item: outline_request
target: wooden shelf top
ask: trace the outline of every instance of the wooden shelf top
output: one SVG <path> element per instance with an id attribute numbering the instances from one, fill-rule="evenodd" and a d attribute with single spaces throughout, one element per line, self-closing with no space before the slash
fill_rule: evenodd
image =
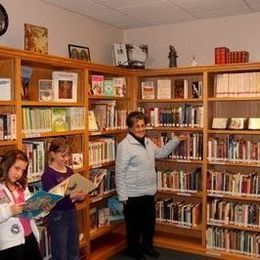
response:
<path id="1" fill-rule="evenodd" d="M 180 99 L 176 99 L 173 98 L 169 99 L 149 99 L 151 100 L 138 99 L 137 102 L 142 103 L 202 103 L 203 101 L 202 99 L 196 98 L 198 99 L 192 98 Z"/>
<path id="2" fill-rule="evenodd" d="M 71 131 L 67 131 L 53 132 L 54 131 L 49 132 L 33 133 L 31 133 L 23 134 L 23 139 L 36 138 L 52 137 L 61 136 L 78 135 L 84 134 L 85 132 L 85 130 L 69 130 Z"/>
<path id="3" fill-rule="evenodd" d="M 208 133 L 211 134 L 221 134 L 238 135 L 260 135 L 260 130 L 230 130 L 232 129 L 226 130 L 215 130 L 212 129 L 208 130 Z"/>
<path id="4" fill-rule="evenodd" d="M 174 196 L 189 197 L 196 198 L 194 197 L 198 198 L 202 198 L 202 192 L 197 192 L 186 190 L 188 191 L 173 191 L 169 189 L 166 190 L 162 189 L 158 189 L 158 193 L 161 194 Z"/>

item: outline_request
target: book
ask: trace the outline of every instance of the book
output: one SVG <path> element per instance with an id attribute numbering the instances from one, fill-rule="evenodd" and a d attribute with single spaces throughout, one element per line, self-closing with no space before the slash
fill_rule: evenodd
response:
<path id="1" fill-rule="evenodd" d="M 104 91 L 104 76 L 102 75 L 92 75 L 91 92 L 90 94 L 95 95 L 103 95 Z"/>
<path id="2" fill-rule="evenodd" d="M 108 198 L 107 202 L 107 206 L 109 209 L 109 219 L 110 223 L 117 221 L 122 220 L 124 219 L 123 208 L 123 204 L 118 200 L 117 196 L 113 196 L 109 198 Z"/>
<path id="3" fill-rule="evenodd" d="M 192 81 L 191 92 L 191 98 L 202 98 L 202 81 Z"/>
<path id="4" fill-rule="evenodd" d="M 53 81 L 53 86 L 54 98 L 53 100 L 57 102 L 77 102 L 77 93 L 78 77 L 78 73 L 61 71 L 53 71 L 52 75 Z"/>
<path id="5" fill-rule="evenodd" d="M 30 218 L 34 218 L 43 213 L 43 206 L 49 206 L 55 204 L 60 200 L 66 195 L 68 195 L 74 191 L 81 190 L 87 194 L 96 187 L 93 183 L 86 178 L 81 175 L 75 172 L 74 174 L 57 185 L 48 191 L 38 191 L 27 200 L 26 200 L 23 212 L 19 216 Z"/>
<path id="6" fill-rule="evenodd" d="M 11 100 L 11 79 L 9 78 L 0 78 L 0 100 Z"/>
<path id="7" fill-rule="evenodd" d="M 72 153 L 72 169 L 79 169 L 83 167 L 83 153 Z"/>
<path id="8" fill-rule="evenodd" d="M 57 107 L 53 107 L 52 110 L 52 130 L 56 132 L 65 131 L 69 130 L 68 129 L 68 125 L 66 121 L 66 117 L 67 109 L 65 108 Z"/>
<path id="9" fill-rule="evenodd" d="M 39 101 L 52 101 L 54 99 L 53 86 L 53 82 L 52 80 L 44 79 L 40 79 L 39 82 Z"/>
<path id="10" fill-rule="evenodd" d="M 212 125 L 212 129 L 226 129 L 227 127 L 228 118 L 213 118 Z"/>
<path id="11" fill-rule="evenodd" d="M 99 209 L 98 210 L 98 226 L 99 228 L 102 227 L 108 226 L 110 224 L 109 215 L 109 208 L 101 208 Z"/>
<path id="12" fill-rule="evenodd" d="M 97 131 L 99 130 L 96 119 L 94 112 L 95 111 L 90 110 L 89 112 L 88 110 L 88 121 L 89 131 Z"/>
<path id="13" fill-rule="evenodd" d="M 114 87 L 114 83 L 112 79 L 107 79 L 105 80 L 104 81 L 104 95 L 107 96 L 114 96 L 115 94 Z"/>
<path id="14" fill-rule="evenodd" d="M 24 100 L 28 100 L 29 98 L 28 90 L 29 86 L 29 83 L 32 76 L 32 72 L 33 72 L 32 68 L 28 66 L 21 66 L 21 82 L 23 87 L 22 98 Z"/>
<path id="15" fill-rule="evenodd" d="M 31 197 L 27 200 L 26 199 L 25 205 L 23 211 L 19 216 L 28 218 L 32 218 L 36 217 L 43 212 L 43 207 L 45 206 L 52 205 L 56 203 L 61 199 L 63 198 L 63 196 L 58 194 L 55 194 L 50 192 L 42 191 L 38 191 Z"/>
<path id="16" fill-rule="evenodd" d="M 126 78 L 120 77 L 115 77 L 117 78 L 113 78 L 114 84 L 114 86 L 115 96 L 122 97 L 124 97 L 126 94 Z"/>
<path id="17" fill-rule="evenodd" d="M 184 80 L 182 79 L 176 79 L 174 82 L 174 98 L 179 99 L 183 99 L 184 97 Z"/>
<path id="18" fill-rule="evenodd" d="M 253 130 L 259 130 L 260 128 L 260 118 L 249 118 L 248 123 L 248 129 Z"/>
<path id="19" fill-rule="evenodd" d="M 152 81 L 145 81 L 141 83 L 141 98 L 144 99 L 155 99 L 155 89 L 154 82 Z"/>
<path id="20" fill-rule="evenodd" d="M 245 128 L 245 124 L 246 118 L 231 118 L 228 126 L 229 129 L 243 129 Z"/>
<path id="21" fill-rule="evenodd" d="M 128 66 L 128 59 L 127 55 L 126 48 L 125 44 L 121 43 L 114 43 L 113 46 L 113 57 L 114 65 L 117 66 Z"/>
<path id="22" fill-rule="evenodd" d="M 157 99 L 171 99 L 171 80 L 169 79 L 160 79 L 162 80 L 157 80 Z"/>

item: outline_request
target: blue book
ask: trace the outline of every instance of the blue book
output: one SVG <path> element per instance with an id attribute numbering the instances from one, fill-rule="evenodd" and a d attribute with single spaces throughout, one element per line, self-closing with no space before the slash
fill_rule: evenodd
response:
<path id="1" fill-rule="evenodd" d="M 57 203 L 59 200 L 63 198 L 63 197 L 64 196 L 51 193 L 44 191 L 39 191 L 37 192 L 25 202 L 25 206 L 22 213 L 18 216 L 29 218 L 33 218 L 37 216 L 41 213 L 43 212 L 43 207 L 48 206 L 50 206 Z"/>

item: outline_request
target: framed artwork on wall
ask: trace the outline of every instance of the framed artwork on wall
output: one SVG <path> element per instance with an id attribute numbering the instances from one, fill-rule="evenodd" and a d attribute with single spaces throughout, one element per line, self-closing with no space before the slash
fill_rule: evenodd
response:
<path id="1" fill-rule="evenodd" d="M 82 60 L 90 62 L 91 61 L 90 56 L 90 51 L 88 47 L 81 46 L 77 45 L 70 44 L 68 45 L 69 53 L 69 57 L 72 59 Z"/>

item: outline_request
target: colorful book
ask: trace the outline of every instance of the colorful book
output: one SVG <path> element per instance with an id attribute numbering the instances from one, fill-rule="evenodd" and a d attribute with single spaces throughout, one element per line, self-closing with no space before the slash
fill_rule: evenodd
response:
<path id="1" fill-rule="evenodd" d="M 54 107 L 53 109 L 52 107 L 52 130 L 56 132 L 65 131 L 69 130 L 68 129 L 68 125 L 66 121 L 67 108 L 58 108 Z"/>
<path id="2" fill-rule="evenodd" d="M 91 93 L 93 95 L 103 95 L 104 93 L 104 76 L 102 75 L 92 75 Z"/>
<path id="3" fill-rule="evenodd" d="M 141 98 L 144 99 L 155 99 L 155 89 L 154 82 L 152 81 L 145 81 L 141 83 Z"/>
<path id="4" fill-rule="evenodd" d="M 113 80 L 109 79 L 105 80 L 104 81 L 104 95 L 107 96 L 113 96 L 115 95 L 114 86 Z"/>

